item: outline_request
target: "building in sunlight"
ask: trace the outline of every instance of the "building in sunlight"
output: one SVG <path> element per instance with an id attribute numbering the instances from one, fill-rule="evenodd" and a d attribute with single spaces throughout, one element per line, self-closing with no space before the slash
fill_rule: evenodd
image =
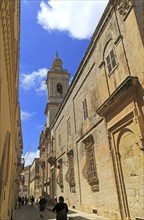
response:
<path id="1" fill-rule="evenodd" d="M 29 195 L 31 196 L 33 195 L 35 199 L 38 199 L 40 195 L 39 190 L 39 158 L 35 158 L 32 163 L 30 167 L 30 180 L 29 191 Z"/>
<path id="2" fill-rule="evenodd" d="M 44 191 L 53 197 L 55 196 L 55 187 L 52 186 L 55 184 L 55 172 L 52 172 L 52 176 L 50 179 L 50 166 L 54 167 L 55 161 L 55 154 L 56 152 L 52 150 L 51 152 L 48 151 L 48 143 L 50 144 L 51 150 L 53 147 L 53 137 L 51 137 L 51 130 L 49 129 L 51 125 L 55 118 L 59 108 L 63 101 L 68 89 L 69 85 L 69 77 L 70 75 L 66 69 L 63 69 L 62 64 L 62 60 L 58 57 L 58 53 L 56 53 L 56 57 L 53 61 L 51 69 L 48 72 L 47 82 L 48 94 L 48 101 L 46 106 L 45 113 L 47 117 L 46 127 L 42 132 L 40 138 L 40 143 L 39 147 L 40 153 L 40 159 L 41 157 L 40 164 L 41 168 L 40 171 L 40 190 L 38 190 L 42 193 Z M 50 154 L 48 158 L 48 153 L 50 153 Z M 52 165 L 49 166 L 48 163 Z"/>
<path id="3" fill-rule="evenodd" d="M 39 147 L 40 151 L 41 177 L 40 191 L 46 193 L 52 197 L 62 195 L 70 208 L 84 211 L 92 213 L 115 220 L 135 219 L 144 220 L 144 199 L 143 195 L 144 179 L 144 70 L 144 40 L 143 15 L 144 1 L 139 0 L 135 1 L 129 0 L 110 0 L 97 26 L 90 43 L 80 64 L 71 84 L 68 89 L 68 73 L 63 72 L 62 63 L 57 54 L 53 62 L 52 68 L 48 73 L 46 82 L 48 87 L 48 101 L 45 113 L 47 117 L 46 125 L 40 136 L 40 143 Z"/>
<path id="4" fill-rule="evenodd" d="M 23 143 L 22 139 L 21 122 L 20 116 L 19 95 L 19 70 L 19 50 L 20 28 L 20 0 L 1 0 L 0 3 L 0 219 L 11 219 L 13 214 L 17 199 L 18 195 L 20 180 L 20 173 L 22 169 L 22 163 L 21 158 Z"/>
<path id="5" fill-rule="evenodd" d="M 20 180 L 19 196 L 29 197 L 30 193 L 30 165 L 29 165 L 25 167 L 24 168 L 21 173 L 20 178 L 21 182 Z"/>

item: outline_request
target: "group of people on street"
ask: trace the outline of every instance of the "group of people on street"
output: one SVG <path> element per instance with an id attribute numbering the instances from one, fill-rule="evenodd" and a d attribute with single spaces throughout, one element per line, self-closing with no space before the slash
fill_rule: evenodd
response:
<path id="1" fill-rule="evenodd" d="M 54 198 L 55 202 L 55 205 L 53 209 L 51 210 L 55 212 L 56 212 L 56 220 L 67 220 L 68 207 L 66 203 L 64 203 L 64 197 L 62 196 L 60 196 L 57 202 L 57 197 Z M 33 208 L 34 202 L 35 204 L 35 199 L 33 195 L 29 197 L 25 196 L 26 197 L 22 196 L 23 197 L 19 196 L 18 199 L 18 204 L 19 208 L 22 206 L 27 205 L 29 202 Z M 44 212 L 46 208 L 47 200 L 44 196 L 41 196 L 41 197 L 39 201 L 39 205 L 40 217 L 43 218 L 44 216 Z"/>
<path id="2" fill-rule="evenodd" d="M 67 220 L 68 207 L 66 203 L 64 203 L 64 197 L 62 196 L 60 196 L 57 202 L 57 198 L 55 196 L 55 201 L 56 203 L 53 209 L 51 210 L 55 212 L 56 212 L 56 220 Z M 43 215 L 46 207 L 47 201 L 45 197 L 43 195 L 40 199 L 39 204 L 40 216 L 41 218 L 45 217 Z"/>
<path id="3" fill-rule="evenodd" d="M 21 206 L 27 205 L 29 202 L 33 208 L 33 205 L 35 201 L 35 199 L 33 195 L 29 197 L 25 196 L 26 197 L 22 196 L 23 197 L 19 196 L 18 199 L 18 207 L 21 208 Z"/>

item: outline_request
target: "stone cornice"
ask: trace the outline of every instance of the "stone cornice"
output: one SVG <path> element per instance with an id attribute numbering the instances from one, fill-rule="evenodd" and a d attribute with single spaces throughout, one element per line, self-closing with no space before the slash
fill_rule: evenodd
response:
<path id="1" fill-rule="evenodd" d="M 11 36 L 10 19 L 10 14 L 9 1 L 7 0 L 4 2 L 6 3 L 1 6 L 3 6 L 1 10 L 2 29 L 3 37 L 4 47 L 5 63 L 6 65 L 7 79 L 9 91 L 9 95 L 12 96 L 11 89 L 12 91 L 12 68 L 11 51 Z"/>
<path id="2" fill-rule="evenodd" d="M 120 85 L 110 96 L 97 110 L 97 114 L 101 116 L 102 117 L 107 117 L 107 115 L 111 114 L 113 109 L 115 109 L 115 107 L 116 103 L 120 100 L 121 102 L 121 97 L 126 96 L 126 94 L 130 89 L 135 87 L 135 88 L 138 87 L 139 83 L 138 79 L 139 78 L 130 76 L 126 78 Z M 132 89 L 133 93 L 136 92 L 134 91 L 136 90 Z"/>

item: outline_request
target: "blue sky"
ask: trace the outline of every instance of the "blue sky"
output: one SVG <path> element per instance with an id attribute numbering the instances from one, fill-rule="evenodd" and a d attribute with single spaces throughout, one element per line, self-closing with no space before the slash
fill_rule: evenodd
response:
<path id="1" fill-rule="evenodd" d="M 45 82 L 48 69 L 50 69 L 57 50 L 60 59 L 63 61 L 63 68 L 68 70 L 71 75 L 70 78 L 73 78 L 89 44 L 92 35 L 108 2 L 107 0 L 64 0 L 21 0 L 21 22 L 20 29 L 21 27 L 20 38 L 20 82 L 19 95 L 21 111 L 23 142 L 23 154 L 26 159 L 25 165 L 31 164 L 33 159 L 39 155 L 37 149 L 38 147 L 40 134 L 45 125 L 46 119 L 44 113 L 47 100 L 47 94 Z"/>

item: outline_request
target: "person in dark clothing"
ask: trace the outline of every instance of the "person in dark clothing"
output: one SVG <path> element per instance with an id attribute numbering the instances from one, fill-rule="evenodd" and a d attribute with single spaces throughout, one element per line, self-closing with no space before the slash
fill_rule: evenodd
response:
<path id="1" fill-rule="evenodd" d="M 34 196 L 32 194 L 31 199 L 31 207 L 33 207 L 35 200 Z"/>
<path id="2" fill-rule="evenodd" d="M 25 205 L 29 204 L 28 203 L 28 197 L 26 195 L 25 200 Z"/>
<path id="3" fill-rule="evenodd" d="M 56 220 L 67 220 L 68 207 L 66 203 L 64 203 L 64 197 L 62 196 L 59 197 L 59 202 L 54 206 L 53 211 L 56 211 Z"/>
<path id="4" fill-rule="evenodd" d="M 57 204 L 58 203 L 56 195 L 54 198 L 55 204 Z"/>
<path id="5" fill-rule="evenodd" d="M 39 202 L 39 203 L 40 217 L 43 218 L 43 214 L 45 210 L 46 206 L 47 200 L 44 196 L 42 196 Z"/>
<path id="6" fill-rule="evenodd" d="M 22 206 L 24 206 L 24 196 L 22 196 L 21 201 Z"/>
<path id="7" fill-rule="evenodd" d="M 22 201 L 21 197 L 19 195 L 18 199 L 19 205 L 19 209 L 21 207 Z"/>

